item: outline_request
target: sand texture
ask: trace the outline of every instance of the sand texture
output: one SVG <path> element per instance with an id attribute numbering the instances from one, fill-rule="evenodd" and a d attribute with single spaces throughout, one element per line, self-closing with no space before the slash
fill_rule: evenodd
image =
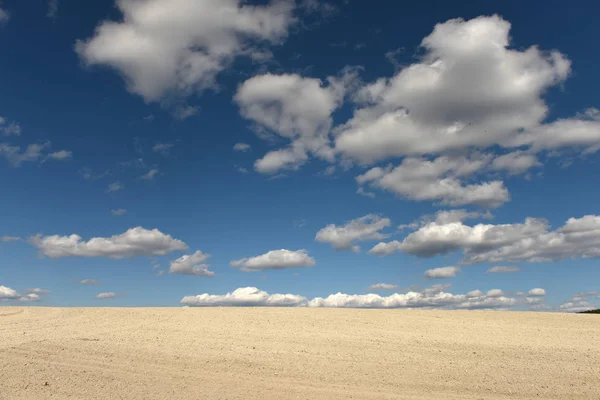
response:
<path id="1" fill-rule="evenodd" d="M 464 311 L 247 308 L 105 308 L 101 309 L 2 307 L 0 311 L 0 399 L 279 399 L 600 399 L 600 318 L 596 315 L 545 313 Z"/>

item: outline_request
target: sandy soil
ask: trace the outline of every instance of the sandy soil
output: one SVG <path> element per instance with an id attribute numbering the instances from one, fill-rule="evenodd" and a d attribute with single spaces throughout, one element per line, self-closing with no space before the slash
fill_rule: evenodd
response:
<path id="1" fill-rule="evenodd" d="M 24 308 L 2 307 L 0 311 L 0 399 L 279 399 L 600 399 L 600 316 L 544 313 L 448 311 L 248 308 L 96 309 Z"/>

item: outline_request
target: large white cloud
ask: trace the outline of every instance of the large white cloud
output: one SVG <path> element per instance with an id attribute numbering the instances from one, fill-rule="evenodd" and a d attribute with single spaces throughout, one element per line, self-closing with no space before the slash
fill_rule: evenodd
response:
<path id="1" fill-rule="evenodd" d="M 283 249 L 280 250 L 273 250 L 261 255 L 232 261 L 230 263 L 231 266 L 240 268 L 242 271 L 251 272 L 272 269 L 283 269 L 291 268 L 312 267 L 317 263 L 314 258 L 310 256 L 306 250 L 298 250 L 294 251 Z"/>
<path id="2" fill-rule="evenodd" d="M 362 88 L 355 97 L 358 107 L 349 121 L 336 129 L 336 150 L 345 156 L 363 163 L 371 163 L 391 157 L 442 153 L 476 147 L 485 148 L 497 145 L 507 147 L 530 146 L 534 151 L 565 146 L 579 146 L 594 150 L 600 143 L 600 123 L 588 115 L 547 123 L 548 109 L 543 97 L 548 89 L 562 83 L 570 74 L 571 62 L 558 51 L 543 51 L 534 46 L 524 49 L 510 48 L 510 23 L 497 16 L 482 16 L 470 20 L 454 19 L 436 25 L 432 33 L 423 39 L 421 44 L 425 51 L 420 61 L 402 68 L 391 78 L 382 78 Z M 520 167 L 511 168 L 514 173 L 528 165 L 537 164 L 533 158 L 522 155 L 517 158 Z M 500 159 L 496 165 L 500 168 L 505 160 Z"/>
<path id="3" fill-rule="evenodd" d="M 173 94 L 186 95 L 199 92 L 215 86 L 217 74 L 230 65 L 234 58 L 241 55 L 265 57 L 266 51 L 257 47 L 259 43 L 278 44 L 287 36 L 289 26 L 294 22 L 292 1 L 277 1 L 267 5 L 253 6 L 241 0 L 117 0 L 116 5 L 123 15 L 122 21 L 104 21 L 97 28 L 93 36 L 87 40 L 77 42 L 76 51 L 87 65 L 105 65 L 113 68 L 123 75 L 129 91 L 143 96 L 146 101 L 154 101 Z"/>
<path id="4" fill-rule="evenodd" d="M 492 309 L 507 308 L 517 305 L 517 299 L 504 296 L 491 296 L 485 295 L 479 291 L 474 291 L 469 295 L 447 293 L 442 290 L 416 292 L 412 291 L 405 293 L 395 293 L 389 296 L 381 296 L 376 294 L 356 295 L 350 295 L 342 293 L 333 294 L 325 298 L 317 297 L 310 300 L 300 295 L 288 294 L 269 294 L 254 287 L 238 288 L 235 292 L 222 295 L 213 295 L 206 293 L 195 296 L 187 296 L 181 299 L 181 304 L 192 306 L 284 306 L 350 308 L 436 308 L 459 309 Z"/>
<path id="5" fill-rule="evenodd" d="M 210 255 L 199 250 L 190 255 L 185 255 L 171 262 L 169 270 L 169 274 L 178 274 L 202 276 L 214 276 L 214 272 L 208 270 L 209 266 L 206 262 L 210 256 Z"/>
<path id="6" fill-rule="evenodd" d="M 148 230 L 141 227 L 136 227 L 128 230 L 122 234 L 106 238 L 98 237 L 85 241 L 78 235 L 62 236 L 58 235 L 48 236 L 37 235 L 30 238 L 30 243 L 37 247 L 42 254 L 51 258 L 71 257 L 75 256 L 84 257 L 105 257 L 117 259 L 140 256 L 162 256 L 174 251 L 187 250 L 187 245 L 181 241 L 161 232 L 157 229 Z"/>
<path id="7" fill-rule="evenodd" d="M 475 183 L 465 183 L 464 180 L 478 171 L 488 167 L 492 156 L 479 154 L 475 154 L 470 157 L 441 156 L 433 160 L 409 157 L 404 159 L 400 165 L 395 168 L 391 165 L 385 168 L 377 167 L 369 170 L 356 178 L 358 185 L 369 184 L 375 187 L 390 191 L 404 198 L 415 200 L 427 200 L 438 201 L 442 204 L 454 206 L 471 204 L 486 208 L 495 208 L 510 200 L 510 195 L 503 182 L 498 180 Z"/>
<path id="8" fill-rule="evenodd" d="M 306 161 L 309 153 L 328 161 L 333 161 L 334 155 L 329 136 L 332 125 L 332 112 L 342 104 L 347 85 L 353 82 L 354 72 L 346 72 L 339 78 L 329 77 L 326 84 L 318 79 L 302 77 L 296 74 L 275 75 L 271 74 L 260 75 L 251 78 L 240 85 L 234 99 L 240 108 L 242 116 L 254 122 L 259 127 L 284 138 L 291 142 L 289 147 L 269 152 L 255 163 L 255 170 L 264 173 L 275 173 L 282 169 L 296 169 Z"/>
<path id="9" fill-rule="evenodd" d="M 305 305 L 307 301 L 306 297 L 290 294 L 270 294 L 253 287 L 248 287 L 244 288 L 237 288 L 234 292 L 223 295 L 211 295 L 207 293 L 195 296 L 186 296 L 179 302 L 184 305 L 195 306 L 276 306 L 280 307 L 285 306 L 298 306 Z"/>
<path id="10" fill-rule="evenodd" d="M 390 255 L 396 252 L 403 252 L 421 257 L 429 257 L 445 254 L 462 249 L 465 256 L 464 263 L 497 262 L 505 261 L 514 262 L 521 261 L 534 262 L 558 260 L 575 257 L 588 258 L 600 258 L 600 216 L 588 215 L 580 218 L 571 218 L 561 227 L 552 232 L 546 219 L 527 218 L 524 223 L 506 224 L 477 224 L 471 227 L 460 221 L 456 222 L 442 223 L 434 221 L 426 224 L 400 241 L 382 242 L 371 248 L 370 253 L 381 256 Z"/>
<path id="11" fill-rule="evenodd" d="M 391 225 L 391 221 L 387 218 L 383 218 L 377 215 L 371 214 L 352 220 L 342 226 L 338 226 L 331 224 L 318 231 L 314 240 L 325 243 L 329 243 L 337 250 L 347 250 L 352 249 L 355 242 L 373 240 L 380 240 L 390 236 L 380 232 Z"/>

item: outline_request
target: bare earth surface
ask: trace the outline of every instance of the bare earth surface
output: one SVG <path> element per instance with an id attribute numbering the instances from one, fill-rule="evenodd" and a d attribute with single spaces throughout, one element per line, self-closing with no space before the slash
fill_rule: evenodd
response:
<path id="1" fill-rule="evenodd" d="M 249 308 L 79 309 L 0 307 L 0 399 L 350 399 L 600 399 L 600 318 L 596 315 L 512 312 Z"/>

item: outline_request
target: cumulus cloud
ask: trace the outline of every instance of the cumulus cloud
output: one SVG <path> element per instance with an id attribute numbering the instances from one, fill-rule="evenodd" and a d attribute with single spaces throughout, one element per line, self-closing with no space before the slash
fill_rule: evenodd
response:
<path id="1" fill-rule="evenodd" d="M 520 49 L 510 47 L 510 23 L 496 15 L 478 17 L 470 20 L 454 19 L 436 25 L 432 33 L 420 42 L 425 53 L 418 62 L 401 68 L 392 78 L 382 78 L 363 87 L 355 97 L 358 107 L 349 121 L 336 129 L 336 151 L 362 163 L 371 163 L 392 157 L 443 153 L 470 148 L 486 148 L 498 145 L 507 148 L 527 146 L 533 151 L 574 145 L 593 150 L 598 145 L 600 137 L 600 125 L 596 119 L 576 117 L 545 123 L 549 109 L 543 98 L 548 89 L 564 82 L 571 72 L 571 62 L 559 51 L 544 51 L 535 46 Z M 508 169 L 517 173 L 527 165 L 535 165 L 535 160 L 521 155 L 519 167 Z M 507 166 L 500 160 L 498 166 Z"/>
<path id="2" fill-rule="evenodd" d="M 439 223 L 434 221 L 425 225 L 405 237 L 403 241 L 381 242 L 371 249 L 370 253 L 381 256 L 392 254 L 399 251 L 420 257 L 431 257 L 445 254 L 462 249 L 465 256 L 463 263 L 469 264 L 485 262 L 495 263 L 503 261 L 514 262 L 522 261 L 531 262 L 551 261 L 574 257 L 589 258 L 600 258 L 600 216 L 588 215 L 580 218 L 571 218 L 561 227 L 552 232 L 546 220 L 535 218 L 527 218 L 524 223 L 506 224 L 478 224 L 470 226 L 461 222 Z"/>
<path id="3" fill-rule="evenodd" d="M 283 269 L 291 268 L 312 267 L 317 263 L 314 258 L 308 255 L 307 250 L 298 250 L 294 251 L 283 249 L 280 250 L 273 250 L 259 256 L 240 259 L 241 260 L 230 261 L 230 266 L 239 268 L 245 272 L 251 272 L 272 269 Z"/>
<path id="4" fill-rule="evenodd" d="M 96 299 L 111 299 L 116 297 L 116 293 L 112 292 L 104 292 L 102 293 L 98 293 L 100 294 L 96 295 Z"/>
<path id="5" fill-rule="evenodd" d="M 374 284 L 367 287 L 367 290 L 375 291 L 386 290 L 393 290 L 398 289 L 398 286 L 393 284 L 379 283 L 378 284 Z"/>
<path id="6" fill-rule="evenodd" d="M 432 160 L 410 157 L 403 160 L 400 166 L 395 167 L 391 166 L 384 168 L 379 167 L 373 168 L 356 178 L 359 185 L 368 184 L 374 187 L 390 191 L 403 198 L 420 201 L 426 200 L 437 201 L 444 205 L 475 205 L 486 208 L 496 208 L 510 200 L 509 192 L 501 181 L 491 181 L 476 183 L 464 183 L 465 178 L 487 167 L 491 159 L 489 155 L 475 154 L 469 157 L 462 156 L 458 157 L 442 156 Z"/>
<path id="7" fill-rule="evenodd" d="M 511 273 L 518 272 L 520 271 L 519 267 L 509 266 L 495 266 L 487 270 L 487 273 Z"/>
<path id="8" fill-rule="evenodd" d="M 31 302 L 37 302 L 41 300 L 40 296 L 36 293 L 32 292 L 23 296 L 13 289 L 5 286 L 0 285 L 0 302 L 5 301 Z"/>
<path id="9" fill-rule="evenodd" d="M 233 148 L 234 151 L 243 152 L 249 151 L 251 148 L 252 147 L 248 144 L 239 142 L 234 145 Z"/>
<path id="10" fill-rule="evenodd" d="M 184 305 L 195 306 L 274 306 L 278 307 L 291 306 L 298 306 L 305 305 L 307 301 L 306 297 L 290 294 L 270 294 L 253 287 L 248 287 L 244 288 L 237 288 L 234 292 L 223 295 L 211 295 L 207 293 L 195 296 L 186 296 L 179 302 Z"/>
<path id="11" fill-rule="evenodd" d="M 162 256 L 175 251 L 187 250 L 187 245 L 181 241 L 161 232 L 157 229 L 148 230 L 142 227 L 136 227 L 128 230 L 124 233 L 107 238 L 101 237 L 92 238 L 86 242 L 78 235 L 62 236 L 58 235 L 46 236 L 39 234 L 30 238 L 30 243 L 39 249 L 42 254 L 50 258 L 73 257 L 106 257 L 114 259 L 119 259 L 140 256 Z"/>
<path id="12" fill-rule="evenodd" d="M 443 291 L 438 291 L 430 293 L 419 292 L 395 293 L 389 296 L 381 296 L 376 294 L 356 295 L 350 295 L 342 293 L 333 294 L 325 298 L 317 297 L 311 300 L 299 295 L 291 294 L 269 294 L 254 287 L 238 288 L 235 292 L 222 295 L 211 295 L 207 293 L 196 296 L 186 296 L 181 300 L 181 304 L 191 306 L 285 306 L 308 307 L 355 308 L 433 308 L 456 309 L 502 309 L 509 308 L 517 304 L 517 299 L 501 296 L 492 297 L 484 295 L 480 292 L 471 292 L 472 296 L 448 293 Z"/>
<path id="13" fill-rule="evenodd" d="M 533 288 L 535 289 L 531 289 L 528 293 L 528 296 L 536 297 L 537 296 L 545 296 L 546 294 L 546 293 L 545 289 L 541 288 Z"/>
<path id="14" fill-rule="evenodd" d="M 170 267 L 168 272 L 171 274 L 179 274 L 201 276 L 207 276 L 211 277 L 214 276 L 214 272 L 208 270 L 209 266 L 206 262 L 210 256 L 199 250 L 190 255 L 185 255 L 171 262 Z"/>
<path id="15" fill-rule="evenodd" d="M 341 77 L 329 77 L 326 83 L 318 79 L 302 77 L 296 74 L 275 75 L 271 74 L 260 75 L 251 78 L 240 85 L 234 99 L 239 106 L 243 117 L 255 123 L 260 128 L 290 141 L 289 147 L 271 151 L 255 162 L 255 169 L 262 173 L 275 173 L 283 169 L 297 169 L 307 160 L 309 152 L 319 158 L 332 162 L 334 155 L 329 135 L 332 125 L 332 114 L 341 104 L 348 86 L 356 76 L 355 72 L 346 70 Z"/>
<path id="16" fill-rule="evenodd" d="M 147 101 L 156 101 L 175 95 L 179 97 L 201 92 L 217 85 L 216 80 L 218 73 L 227 68 L 237 56 L 256 54 L 266 44 L 279 44 L 287 35 L 288 29 L 294 21 L 292 1 L 278 1 L 267 5 L 253 6 L 239 0 L 153 0 L 147 1 L 119 0 L 116 4 L 123 17 L 120 21 L 102 21 L 92 37 L 76 43 L 76 51 L 87 65 L 103 65 L 111 67 L 120 73 L 125 80 L 129 91 L 140 95 Z"/>
<path id="17" fill-rule="evenodd" d="M 455 277 L 458 272 L 460 272 L 460 267 L 450 266 L 448 267 L 444 267 L 427 270 L 424 274 L 426 278 L 431 279 L 435 279 L 450 278 Z"/>
<path id="18" fill-rule="evenodd" d="M 355 242 L 374 240 L 380 240 L 390 236 L 380 232 L 391 225 L 391 221 L 387 218 L 383 218 L 377 215 L 371 214 L 349 221 L 344 226 L 338 226 L 331 224 L 318 231 L 314 239 L 323 243 L 330 243 L 335 250 L 351 250 Z"/>

